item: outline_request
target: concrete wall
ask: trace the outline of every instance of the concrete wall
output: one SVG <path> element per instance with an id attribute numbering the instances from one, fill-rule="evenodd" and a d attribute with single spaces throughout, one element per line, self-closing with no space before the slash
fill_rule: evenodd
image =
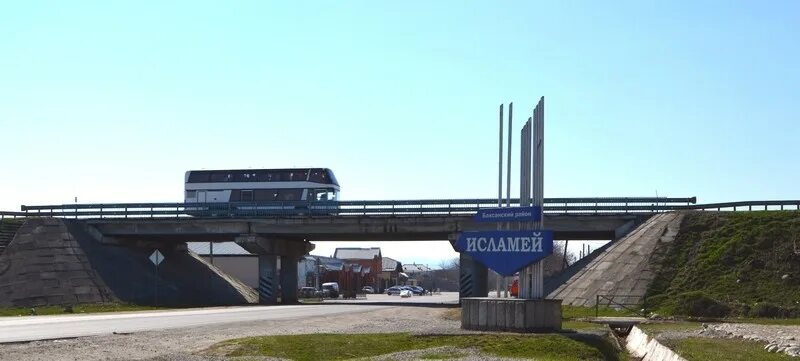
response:
<path id="1" fill-rule="evenodd" d="M 257 302 L 257 295 L 252 289 L 228 277 L 218 270 L 190 254 L 182 243 L 158 248 L 166 257 L 157 270 L 148 258 L 154 248 L 101 244 L 94 231 L 83 223 L 68 220 L 39 218 L 28 220 L 17 233 L 4 254 L 0 258 L 0 306 L 36 306 L 117 301 L 121 302 L 148 305 L 155 304 L 173 306 L 230 305 Z"/>
<path id="2" fill-rule="evenodd" d="M 553 332 L 561 330 L 562 318 L 561 301 L 542 299 L 538 300 L 509 298 L 505 299 L 497 298 L 479 297 L 481 298 L 461 298 L 462 311 L 461 324 L 462 329 L 490 331 L 537 332 Z"/>
<path id="3" fill-rule="evenodd" d="M 250 287 L 254 288 L 258 288 L 258 257 L 255 255 L 238 256 L 214 256 L 212 264 L 219 268 L 227 274 L 239 280 Z M 201 256 L 206 262 L 211 262 L 210 257 L 206 256 Z"/>
<path id="4" fill-rule="evenodd" d="M 617 303 L 632 304 L 641 303 L 648 287 L 655 275 L 650 263 L 651 255 L 659 243 L 672 242 L 680 229 L 683 214 L 674 212 L 657 214 L 642 224 L 625 237 L 617 241 L 591 261 L 586 267 L 579 271 L 565 283 L 549 294 L 548 298 L 561 299 L 564 304 L 579 306 L 594 306 L 597 295 L 607 295 Z"/>
<path id="5" fill-rule="evenodd" d="M 92 268 L 89 258 L 77 240 L 72 236 L 62 221 L 54 219 L 30 219 L 22 226 L 9 244 L 4 254 L 0 256 L 0 307 L 22 307 L 84 303 L 113 302 L 119 300 Z"/>

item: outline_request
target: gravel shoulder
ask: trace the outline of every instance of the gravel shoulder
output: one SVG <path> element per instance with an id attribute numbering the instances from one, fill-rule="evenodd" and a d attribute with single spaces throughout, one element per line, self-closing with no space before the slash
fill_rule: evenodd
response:
<path id="1" fill-rule="evenodd" d="M 0 345 L 0 360 L 141 360 L 146 359 L 169 360 L 185 360 L 216 359 L 212 356 L 200 356 L 195 354 L 218 342 L 233 338 L 266 335 L 321 333 L 349 333 L 404 332 L 431 334 L 440 334 L 463 333 L 459 322 L 442 319 L 442 315 L 446 309 L 440 308 L 412 307 L 390 307 L 372 311 L 287 320 L 258 321 L 175 329 L 163 331 L 154 331 L 47 341 Z"/>
<path id="2" fill-rule="evenodd" d="M 700 332 L 700 336 L 722 338 L 740 338 L 760 342 L 766 344 L 765 349 L 771 352 L 783 352 L 791 356 L 800 357 L 800 326 L 765 325 L 755 324 L 731 323 L 726 323 L 722 324 L 710 324 L 705 329 Z"/>

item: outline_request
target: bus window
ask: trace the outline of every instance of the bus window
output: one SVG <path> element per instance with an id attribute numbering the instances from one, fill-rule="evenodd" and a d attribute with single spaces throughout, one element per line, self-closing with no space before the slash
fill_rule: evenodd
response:
<path id="1" fill-rule="evenodd" d="M 312 169 L 310 174 L 309 181 L 311 182 L 322 183 L 326 183 L 325 179 L 327 178 L 323 169 Z"/>
<path id="2" fill-rule="evenodd" d="M 244 202 L 248 202 L 253 201 L 253 196 L 254 198 L 253 191 L 254 190 L 241 190 L 240 193 L 240 200 Z"/>
<path id="3" fill-rule="evenodd" d="M 247 172 L 237 172 L 234 176 L 233 181 L 238 182 L 244 182 L 255 181 L 256 179 L 256 174 L 250 171 L 245 171 Z"/>
<path id="4" fill-rule="evenodd" d="M 209 172 L 199 171 L 192 171 L 189 176 L 189 178 L 188 182 L 191 183 L 198 183 L 209 182 L 210 180 L 210 174 Z"/>
<path id="5" fill-rule="evenodd" d="M 278 192 L 278 200 L 283 201 L 297 201 L 301 200 L 303 189 L 279 189 Z"/>
<path id="6" fill-rule="evenodd" d="M 314 198 L 313 199 L 317 201 L 335 201 L 336 199 L 336 194 L 334 190 L 330 189 L 317 189 L 313 191 Z"/>
<path id="7" fill-rule="evenodd" d="M 230 181 L 232 175 L 226 172 L 213 172 L 210 177 L 210 181 L 213 182 L 226 182 Z"/>
<path id="8" fill-rule="evenodd" d="M 306 171 L 295 171 L 290 173 L 290 180 L 293 181 L 303 181 L 307 180 L 308 176 L 308 172 Z"/>
<path id="9" fill-rule="evenodd" d="M 256 201 L 272 201 L 276 200 L 277 196 L 277 191 L 268 189 L 258 189 L 253 192 L 255 202 Z"/>

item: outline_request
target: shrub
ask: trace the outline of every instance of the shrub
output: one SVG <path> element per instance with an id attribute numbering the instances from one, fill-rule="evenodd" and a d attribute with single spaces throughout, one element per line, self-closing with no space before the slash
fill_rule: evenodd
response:
<path id="1" fill-rule="evenodd" d="M 695 317 L 707 317 L 720 318 L 729 315 L 731 311 L 730 307 L 713 299 L 701 291 L 685 292 L 678 295 L 675 306 L 675 313 Z"/>
<path id="2" fill-rule="evenodd" d="M 643 302 L 643 307 L 649 310 L 652 310 L 658 308 L 664 304 L 668 300 L 668 296 L 665 294 L 657 294 L 659 295 L 650 296 L 646 297 Z"/>
<path id="3" fill-rule="evenodd" d="M 763 302 L 756 305 L 750 313 L 750 316 L 754 317 L 773 318 L 784 318 L 789 316 L 789 310 L 783 308 L 777 305 L 766 302 Z"/>

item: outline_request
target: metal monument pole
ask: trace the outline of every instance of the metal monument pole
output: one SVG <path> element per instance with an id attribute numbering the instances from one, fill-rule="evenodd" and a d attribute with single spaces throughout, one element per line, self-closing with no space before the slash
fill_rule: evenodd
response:
<path id="1" fill-rule="evenodd" d="M 501 104 L 499 108 L 499 163 L 498 186 L 498 207 L 502 207 L 502 188 L 503 166 L 503 104 Z"/>
<path id="2" fill-rule="evenodd" d="M 530 186 L 530 170 L 529 166 L 530 162 L 530 144 L 529 140 L 530 136 L 530 117 L 521 131 L 520 168 L 520 207 L 524 207 L 529 206 Z M 520 269 L 518 297 L 523 299 L 527 297 L 529 286 L 529 276 L 526 268 Z M 518 229 L 523 230 L 528 229 L 527 223 L 521 223 Z"/>
<path id="3" fill-rule="evenodd" d="M 534 131 L 533 138 L 533 168 L 534 172 L 533 185 L 533 205 L 543 207 L 543 180 L 544 160 L 543 156 L 544 144 L 543 134 L 544 130 L 544 97 L 541 97 L 534 111 L 533 122 Z M 543 285 L 543 261 L 535 262 L 531 267 L 531 276 L 532 280 L 531 295 L 531 299 L 541 299 L 545 297 Z M 544 217 L 539 221 L 533 222 L 534 230 L 542 230 L 544 225 Z"/>
<path id="4" fill-rule="evenodd" d="M 509 103 L 508 126 L 508 148 L 507 171 L 506 195 L 507 194 L 506 206 L 510 208 L 510 199 L 511 171 L 512 133 L 512 122 L 513 102 Z"/>
<path id="5" fill-rule="evenodd" d="M 498 186 L 498 207 L 502 207 L 502 203 L 503 199 L 502 194 L 503 166 L 503 104 L 501 104 L 499 110 L 499 163 Z M 496 287 L 497 297 L 500 298 L 500 286 L 501 286 L 499 278 L 496 283 Z M 497 229 L 499 232 L 503 228 L 501 223 L 497 223 Z M 509 131 L 511 128 L 509 125 Z M 510 146 L 510 140 L 509 143 Z"/>

